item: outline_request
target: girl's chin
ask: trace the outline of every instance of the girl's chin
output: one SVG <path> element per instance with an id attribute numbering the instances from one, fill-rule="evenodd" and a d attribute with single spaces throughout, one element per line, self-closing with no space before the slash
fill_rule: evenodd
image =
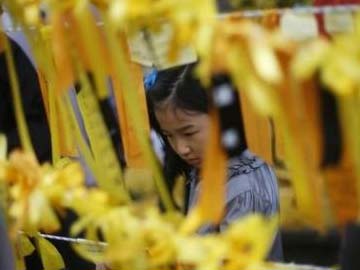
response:
<path id="1" fill-rule="evenodd" d="M 191 166 L 196 167 L 194 168 L 199 168 L 201 164 L 201 160 L 199 159 L 193 159 L 189 160 L 186 160 L 187 163 Z"/>

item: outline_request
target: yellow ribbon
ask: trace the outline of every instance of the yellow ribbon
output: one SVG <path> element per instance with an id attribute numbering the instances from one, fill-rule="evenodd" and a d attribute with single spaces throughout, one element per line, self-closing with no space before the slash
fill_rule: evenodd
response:
<path id="1" fill-rule="evenodd" d="M 210 116 L 211 118 L 211 122 L 208 142 L 206 142 L 207 147 L 206 147 L 204 155 L 205 159 L 201 171 L 200 183 L 201 187 L 198 202 L 194 209 L 190 212 L 189 216 L 186 220 L 181 229 L 182 233 L 190 233 L 195 231 L 200 225 L 208 223 L 218 224 L 222 217 L 225 205 L 224 204 L 225 200 L 227 171 L 227 159 L 224 151 L 220 143 L 220 134 L 219 119 L 215 112 L 211 112 Z"/>

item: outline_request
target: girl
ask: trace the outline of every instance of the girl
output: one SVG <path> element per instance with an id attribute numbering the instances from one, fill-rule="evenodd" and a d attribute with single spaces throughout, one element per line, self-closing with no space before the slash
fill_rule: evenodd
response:
<path id="1" fill-rule="evenodd" d="M 144 81 L 146 86 L 150 121 L 153 128 L 163 138 L 165 154 L 164 165 L 165 176 L 171 189 L 177 176 L 184 175 L 187 180 L 186 188 L 187 194 L 185 204 L 186 212 L 193 207 L 198 197 L 199 186 L 198 172 L 204 159 L 203 155 L 207 140 L 210 121 L 209 114 L 209 102 L 207 94 L 200 82 L 194 75 L 194 65 L 189 65 L 169 69 L 158 73 L 155 79 L 154 74 L 150 74 L 150 80 Z M 278 193 L 276 177 L 271 168 L 266 163 L 246 149 L 246 142 L 241 145 L 242 153 L 228 161 L 228 180 L 226 186 L 226 210 L 223 218 L 218 226 L 206 225 L 199 230 L 200 234 L 222 231 L 233 221 L 250 213 L 260 213 L 266 216 L 277 214 L 279 210 Z M 283 255 L 279 233 L 268 256 L 270 260 L 281 260 Z"/>

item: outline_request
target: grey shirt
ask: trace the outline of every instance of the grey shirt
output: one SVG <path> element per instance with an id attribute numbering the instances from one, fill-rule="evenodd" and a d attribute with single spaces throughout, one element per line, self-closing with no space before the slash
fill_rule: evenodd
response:
<path id="1" fill-rule="evenodd" d="M 225 204 L 226 208 L 225 215 L 218 226 L 206 225 L 200 228 L 198 233 L 203 234 L 225 230 L 227 226 L 235 220 L 250 213 L 260 213 L 266 216 L 270 216 L 279 212 L 279 208 L 278 189 L 276 177 L 271 167 L 262 160 L 251 153 L 250 151 L 246 150 L 238 157 L 230 159 L 228 163 L 228 180 L 226 186 L 226 199 Z M 202 183 L 198 181 L 197 172 L 195 169 L 190 174 L 189 208 L 191 209 L 195 204 L 198 198 L 199 191 Z M 278 233 L 274 241 L 273 247 L 269 254 L 268 259 L 277 261 L 282 260 L 283 255 L 280 234 Z"/>
<path id="2" fill-rule="evenodd" d="M 5 218 L 2 212 L 1 205 L 0 208 L 0 240 L 1 238 L 0 247 L 0 269 L 3 270 L 11 270 L 15 269 L 14 261 L 14 257 L 13 257 L 11 245 L 8 237 L 8 233 L 7 228 L 5 222 Z"/>

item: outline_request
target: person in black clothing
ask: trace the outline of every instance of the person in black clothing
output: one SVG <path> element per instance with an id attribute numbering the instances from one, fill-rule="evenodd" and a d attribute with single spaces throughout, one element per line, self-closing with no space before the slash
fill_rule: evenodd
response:
<path id="1" fill-rule="evenodd" d="M 51 150 L 50 135 L 42 99 L 36 71 L 28 58 L 19 45 L 14 42 L 13 40 L 9 39 L 11 46 L 21 93 L 22 102 L 29 131 L 36 155 L 40 162 L 49 161 L 51 158 Z M 20 139 L 14 112 L 9 75 L 6 62 L 5 52 L 0 53 L 0 132 L 5 134 L 8 144 L 8 153 L 20 147 Z"/>
<path id="2" fill-rule="evenodd" d="M 24 111 L 25 117 L 36 156 L 40 163 L 51 161 L 51 144 L 49 127 L 43 102 L 39 83 L 37 73 L 30 60 L 20 46 L 14 41 L 9 38 L 21 94 L 22 104 Z M 5 52 L 1 50 L 0 55 L 0 133 L 5 134 L 8 144 L 8 152 L 21 147 L 18 128 L 15 118 L 9 75 L 6 61 Z M 78 269 L 95 269 L 95 265 L 83 260 L 74 252 L 69 244 L 65 242 L 53 241 L 53 243 L 64 259 L 67 270 Z M 76 218 L 72 213 L 68 212 L 66 216 L 61 219 L 62 229 L 57 235 L 68 236 L 69 226 Z M 33 270 L 42 269 L 42 265 L 38 255 L 35 251 L 32 255 L 26 258 L 26 268 Z"/>

